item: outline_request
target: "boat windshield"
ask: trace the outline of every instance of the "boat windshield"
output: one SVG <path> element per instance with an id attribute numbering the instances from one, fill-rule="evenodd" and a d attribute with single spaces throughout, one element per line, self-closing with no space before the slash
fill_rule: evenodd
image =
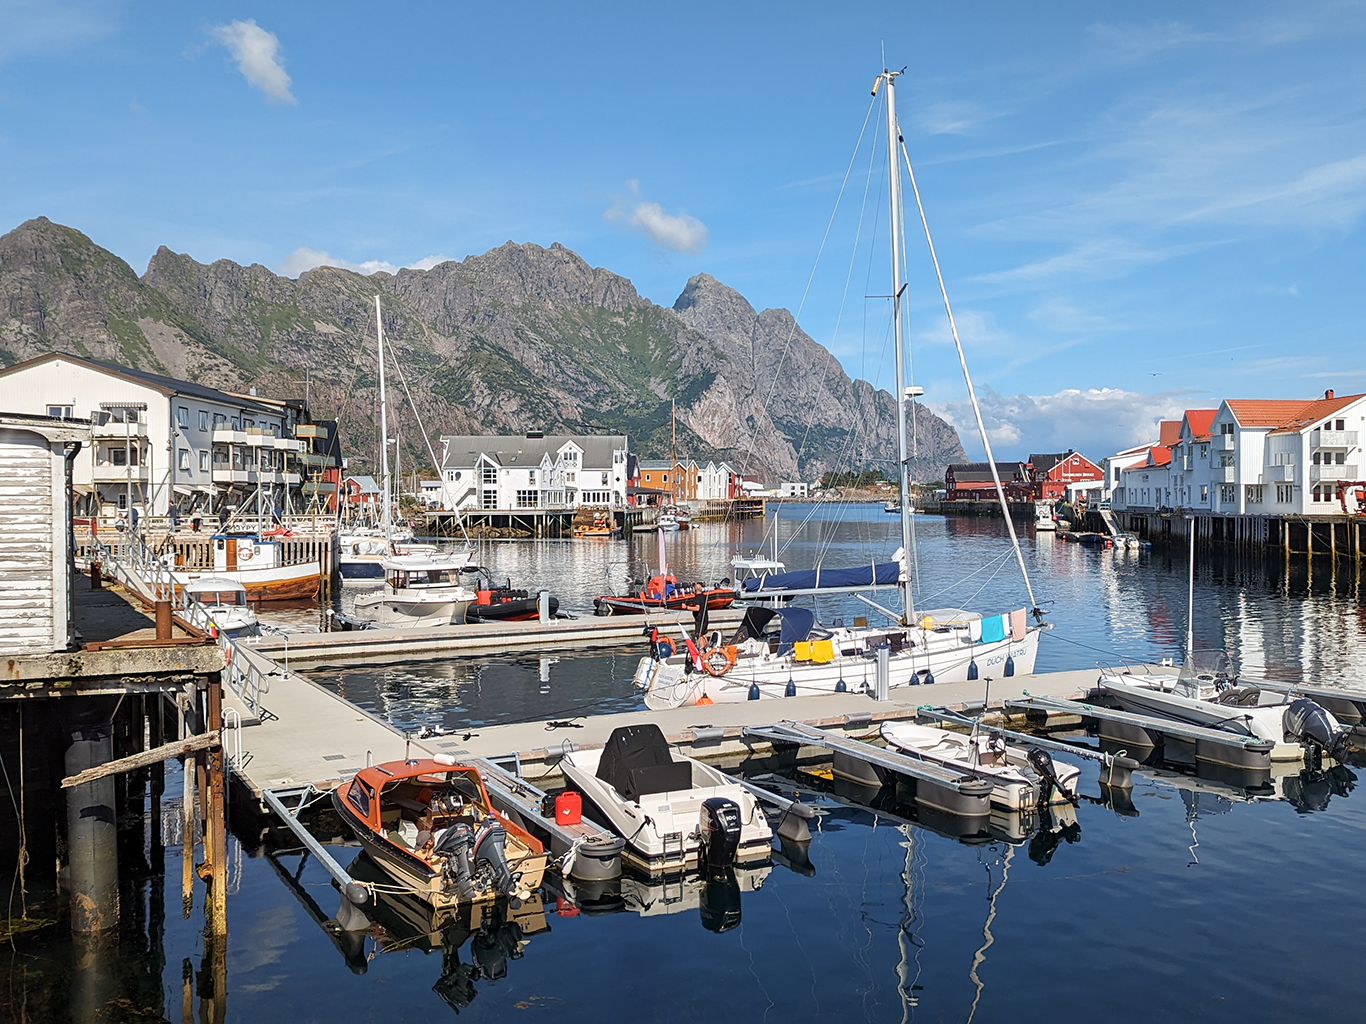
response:
<path id="1" fill-rule="evenodd" d="M 397 588 L 441 587 L 459 584 L 459 570 L 454 568 L 433 569 L 399 570 L 390 573 L 390 582 Z"/>
<path id="2" fill-rule="evenodd" d="M 1238 672 L 1226 651 L 1217 651 L 1193 651 L 1183 663 L 1178 678 L 1181 682 L 1220 686 L 1236 684 Z"/>

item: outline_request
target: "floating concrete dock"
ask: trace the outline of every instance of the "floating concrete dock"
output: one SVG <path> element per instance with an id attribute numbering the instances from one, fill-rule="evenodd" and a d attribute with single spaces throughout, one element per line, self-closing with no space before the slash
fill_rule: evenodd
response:
<path id="1" fill-rule="evenodd" d="M 249 644 L 256 651 L 276 661 L 315 665 L 424 659 L 464 655 L 503 654 L 511 651 L 563 653 L 568 650 L 641 643 L 646 630 L 652 626 L 675 639 L 694 624 L 693 614 L 686 612 L 666 612 L 643 615 L 586 616 L 572 619 L 554 619 L 544 624 L 534 621 L 468 623 L 439 629 L 404 630 L 400 629 L 291 634 L 286 638 L 266 636 Z M 720 628 L 737 625 L 743 617 L 743 609 L 726 609 L 708 613 L 711 627 Z"/>

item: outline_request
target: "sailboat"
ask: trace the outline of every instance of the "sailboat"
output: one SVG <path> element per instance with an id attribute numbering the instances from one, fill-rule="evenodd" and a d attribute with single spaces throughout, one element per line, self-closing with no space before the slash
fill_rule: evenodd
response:
<path id="1" fill-rule="evenodd" d="M 385 581 L 384 589 L 358 596 L 355 602 L 356 616 L 387 628 L 439 627 L 466 622 L 466 610 L 479 599 L 479 593 L 461 579 L 462 573 L 477 572 L 474 553 L 470 551 L 452 555 L 429 550 L 400 555 L 395 548 L 388 452 L 387 405 L 383 328 L 379 295 L 375 299 L 380 403 L 381 459 L 383 481 L 382 524 L 386 557 L 380 562 Z"/>
<path id="2" fill-rule="evenodd" d="M 977 679 L 980 673 L 1028 674 L 1033 671 L 1043 624 L 1011 518 L 1003 516 L 1035 615 L 1031 625 L 1025 607 L 989 615 L 954 608 L 921 610 L 914 608 L 908 564 L 913 549 L 907 440 L 907 402 L 921 391 L 905 385 L 906 349 L 902 311 L 902 192 L 899 157 L 904 160 L 936 271 L 951 329 L 1002 510 L 1006 508 L 1005 496 L 975 394 L 896 115 L 895 80 L 902 73 L 885 70 L 874 80 L 873 95 L 885 87 L 889 186 L 890 246 L 900 478 L 901 545 L 890 562 L 853 567 L 758 575 L 743 582 L 740 597 L 770 605 L 750 608 L 736 633 L 725 639 L 719 632 L 663 659 L 657 643 L 633 676 L 649 709 L 872 689 L 880 649 L 888 652 L 887 686 Z M 874 590 L 893 587 L 900 592 L 901 610 L 890 610 L 861 595 L 860 599 L 892 620 L 891 627 L 819 627 L 811 610 L 783 605 L 792 598 Z"/>

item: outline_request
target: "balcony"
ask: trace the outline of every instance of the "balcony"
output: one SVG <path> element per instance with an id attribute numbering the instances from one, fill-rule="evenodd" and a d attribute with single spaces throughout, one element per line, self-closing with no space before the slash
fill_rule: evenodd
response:
<path id="1" fill-rule="evenodd" d="M 1311 448 L 1320 449 L 1348 449 L 1356 446 L 1358 442 L 1358 431 L 1316 429 L 1311 434 Z"/>
<path id="2" fill-rule="evenodd" d="M 1215 466 L 1210 468 L 1210 479 L 1212 483 L 1232 483 L 1236 481 L 1236 466 Z"/>
<path id="3" fill-rule="evenodd" d="M 1332 482 L 1341 481 L 1354 481 L 1359 479 L 1357 465 L 1346 465 L 1335 464 L 1331 465 L 1310 465 L 1310 482 L 1328 481 Z"/>
<path id="4" fill-rule="evenodd" d="M 334 467 L 335 463 L 334 457 L 324 455 L 317 455 L 310 453 L 301 453 L 296 460 L 297 464 L 301 465 L 309 469 L 317 470 Z"/>
<path id="5" fill-rule="evenodd" d="M 1284 464 L 1282 465 L 1272 465 L 1264 467 L 1261 476 L 1262 483 L 1294 482 L 1295 478 L 1295 464 Z"/>
<path id="6" fill-rule="evenodd" d="M 295 434 L 297 438 L 319 439 L 326 440 L 328 437 L 328 430 L 325 426 L 314 424 L 300 424 L 295 429 Z"/>
<path id="7" fill-rule="evenodd" d="M 92 482 L 96 484 L 113 484 L 124 483 L 130 480 L 135 483 L 147 483 L 149 479 L 148 467 L 143 465 L 121 466 L 105 463 L 101 463 L 94 466 L 92 472 Z"/>
<path id="8" fill-rule="evenodd" d="M 212 473 L 213 483 L 236 484 L 246 485 L 251 483 L 253 474 L 245 469 L 228 469 L 216 467 Z"/>
<path id="9" fill-rule="evenodd" d="M 305 450 L 305 442 L 292 438 L 277 437 L 273 439 L 273 447 L 278 450 L 298 452 Z"/>
<path id="10" fill-rule="evenodd" d="M 1212 436 L 1211 443 L 1214 451 L 1219 452 L 1231 452 L 1235 450 L 1235 442 L 1233 434 L 1220 434 Z"/>
<path id="11" fill-rule="evenodd" d="M 96 440 L 105 440 L 110 441 L 131 438 L 135 440 L 140 438 L 146 439 L 148 431 L 148 424 L 144 421 L 129 423 L 111 421 L 104 424 L 92 424 L 92 438 Z"/>
<path id="12" fill-rule="evenodd" d="M 212 433 L 212 441 L 216 444 L 247 444 L 247 433 L 239 430 L 235 431 L 230 428 L 215 427 Z"/>

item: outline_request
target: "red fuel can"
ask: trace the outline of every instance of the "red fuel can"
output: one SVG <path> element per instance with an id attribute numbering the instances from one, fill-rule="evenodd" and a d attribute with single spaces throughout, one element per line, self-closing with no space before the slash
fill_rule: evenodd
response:
<path id="1" fill-rule="evenodd" d="M 579 824 L 581 822 L 582 800 L 579 793 L 572 791 L 566 791 L 557 795 L 555 799 L 555 814 L 556 822 L 561 825 Z"/>

